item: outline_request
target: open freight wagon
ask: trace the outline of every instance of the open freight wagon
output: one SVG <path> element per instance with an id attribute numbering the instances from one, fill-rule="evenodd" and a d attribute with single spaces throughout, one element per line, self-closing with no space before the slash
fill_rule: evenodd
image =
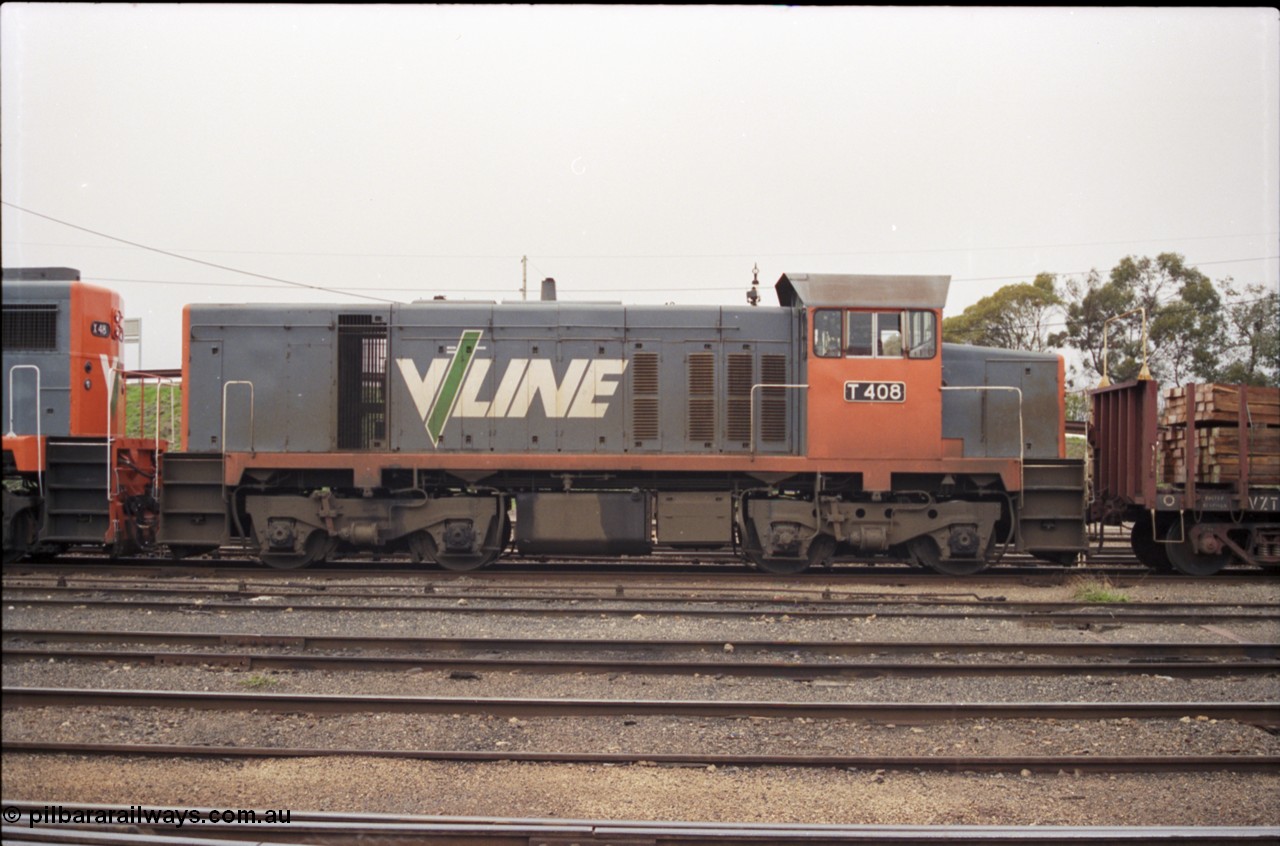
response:
<path id="1" fill-rule="evenodd" d="M 1206 384 L 1166 389 L 1163 413 L 1159 409 L 1159 385 L 1153 380 L 1138 380 L 1093 390 L 1089 439 L 1093 457 L 1091 519 L 1106 526 L 1132 522 L 1131 539 L 1136 557 L 1153 570 L 1210 576 L 1233 562 L 1261 566 L 1280 566 L 1280 388 Z"/>

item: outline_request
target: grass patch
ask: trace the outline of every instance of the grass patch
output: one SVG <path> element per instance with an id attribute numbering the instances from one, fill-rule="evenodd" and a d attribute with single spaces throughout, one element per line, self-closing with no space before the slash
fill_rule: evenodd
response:
<path id="1" fill-rule="evenodd" d="M 181 411 L 182 397 L 181 386 L 147 384 L 141 386 L 130 384 L 126 398 L 126 437 L 154 438 L 159 425 L 159 436 L 173 444 L 178 443 L 181 425 Z M 159 400 L 159 418 L 157 422 L 157 393 Z"/>
<path id="2" fill-rule="evenodd" d="M 279 680 L 275 678 L 260 674 L 254 674 L 238 682 L 241 686 L 250 689 L 258 690 L 274 688 L 280 684 Z"/>
<path id="3" fill-rule="evenodd" d="M 1111 604 L 1126 603 L 1130 601 L 1129 597 L 1124 593 L 1111 585 L 1108 580 L 1104 579 L 1100 582 L 1096 581 L 1090 581 L 1079 584 L 1075 589 L 1074 597 L 1077 601 L 1100 604 Z"/>

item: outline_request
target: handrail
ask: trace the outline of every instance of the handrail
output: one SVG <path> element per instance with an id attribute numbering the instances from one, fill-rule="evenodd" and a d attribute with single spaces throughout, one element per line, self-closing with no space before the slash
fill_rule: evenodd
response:
<path id="1" fill-rule="evenodd" d="M 759 383 L 753 385 L 750 390 L 749 397 L 749 434 L 751 449 L 750 454 L 753 460 L 757 453 L 756 440 L 755 414 L 756 406 L 756 390 L 764 388 L 791 389 L 797 390 L 802 389 L 808 389 L 809 384 L 771 384 Z"/>
<path id="2" fill-rule="evenodd" d="M 39 366 L 31 364 L 22 364 L 11 367 L 8 374 L 9 390 L 9 420 L 8 437 L 17 437 L 14 425 L 14 401 L 13 380 L 14 370 L 30 369 L 35 371 L 36 381 L 36 395 L 35 412 L 37 447 L 37 477 L 39 494 L 42 500 L 44 495 L 43 484 L 43 442 L 40 410 L 42 405 L 42 399 L 41 374 Z"/>
<path id="3" fill-rule="evenodd" d="M 140 371 L 128 371 L 125 375 L 136 379 L 143 390 L 140 398 L 139 437 L 145 437 L 145 408 L 144 403 L 145 387 L 153 379 L 156 387 L 154 406 L 154 432 L 155 450 L 159 452 L 159 443 L 161 439 L 160 412 L 160 399 L 163 387 L 170 387 L 170 418 L 171 434 L 176 438 L 176 427 L 175 420 L 176 402 L 173 389 L 177 386 L 179 380 L 156 373 Z"/>
<path id="4" fill-rule="evenodd" d="M 154 460 L 155 464 L 152 487 L 152 496 L 156 495 L 160 478 L 160 400 L 161 388 L 166 385 L 170 387 L 170 422 L 171 430 L 175 425 L 175 407 L 174 388 L 176 384 L 175 380 L 169 378 L 156 376 L 155 415 L 155 455 Z M 144 430 L 139 434 L 145 434 Z"/>
<path id="5" fill-rule="evenodd" d="M 118 359 L 113 365 L 108 365 L 107 357 L 103 354 L 101 358 L 106 384 L 105 398 L 106 408 L 106 499 L 109 504 L 114 498 L 112 482 L 115 473 L 115 490 L 119 489 L 118 467 L 115 462 L 112 448 L 115 439 L 112 432 L 113 416 L 112 399 L 118 383 L 120 390 L 120 402 L 126 404 L 124 409 L 127 422 L 127 400 L 125 399 L 124 370 L 120 365 Z M 128 435 L 126 422 L 124 436 Z"/>
<path id="6" fill-rule="evenodd" d="M 247 385 L 250 391 L 250 437 L 249 452 L 255 452 L 255 429 L 254 406 L 254 386 L 252 382 L 247 380 L 233 380 L 223 383 L 222 412 L 222 422 L 220 450 L 225 457 L 226 450 L 227 404 L 228 388 L 234 385 Z"/>
<path id="7" fill-rule="evenodd" d="M 1021 389 L 1011 386 L 940 386 L 939 391 L 1010 391 L 1017 394 L 1018 402 L 1019 442 L 1019 506 L 1023 504 L 1023 500 L 1025 454 L 1025 439 L 1023 415 L 1023 395 Z"/>

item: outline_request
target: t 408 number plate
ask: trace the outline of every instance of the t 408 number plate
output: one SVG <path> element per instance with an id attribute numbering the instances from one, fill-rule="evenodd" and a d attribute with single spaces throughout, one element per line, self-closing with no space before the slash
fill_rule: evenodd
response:
<path id="1" fill-rule="evenodd" d="M 905 402 L 905 382 L 869 381 L 847 381 L 844 386 L 844 399 L 849 402 L 891 402 L 898 403 Z"/>

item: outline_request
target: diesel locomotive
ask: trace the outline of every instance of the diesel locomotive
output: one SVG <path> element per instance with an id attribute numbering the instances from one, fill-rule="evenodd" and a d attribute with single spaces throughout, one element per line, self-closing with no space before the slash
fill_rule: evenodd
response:
<path id="1" fill-rule="evenodd" d="M 451 569 L 481 568 L 511 548 L 523 555 L 642 555 L 657 549 L 731 549 L 767 572 L 792 573 L 842 557 L 892 556 L 949 574 L 978 573 L 1008 549 L 1051 560 L 1072 560 L 1087 547 L 1085 464 L 1065 458 L 1063 363 L 1059 356 L 943 344 L 940 330 L 949 277 L 786 274 L 777 281 L 777 307 L 627 306 L 612 303 L 427 301 L 381 305 L 188 305 L 183 312 L 182 444 L 120 439 L 121 417 L 102 391 L 119 385 L 119 302 L 88 307 L 105 293 L 81 283 L 71 270 L 6 270 L 4 351 L 10 423 L 6 441 L 5 556 L 81 542 L 129 548 L 159 543 L 179 557 L 238 543 L 275 568 L 299 567 L 353 550 L 404 554 Z M 12 320 L 41 310 L 55 315 L 40 348 L 8 329 Z M 67 517 L 72 477 L 96 509 Z M 61 409 L 67 394 L 99 411 L 92 422 Z"/>
<path id="2" fill-rule="evenodd" d="M 158 519 L 157 457 L 162 449 L 159 441 L 125 437 L 122 366 L 124 306 L 118 293 L 80 282 L 78 270 L 66 268 L 24 268 L 3 270 L 3 361 L 5 432 L 3 439 L 3 550 L 6 563 L 39 548 L 54 551 L 80 545 L 104 546 L 116 554 L 136 551 L 154 544 Z"/>

